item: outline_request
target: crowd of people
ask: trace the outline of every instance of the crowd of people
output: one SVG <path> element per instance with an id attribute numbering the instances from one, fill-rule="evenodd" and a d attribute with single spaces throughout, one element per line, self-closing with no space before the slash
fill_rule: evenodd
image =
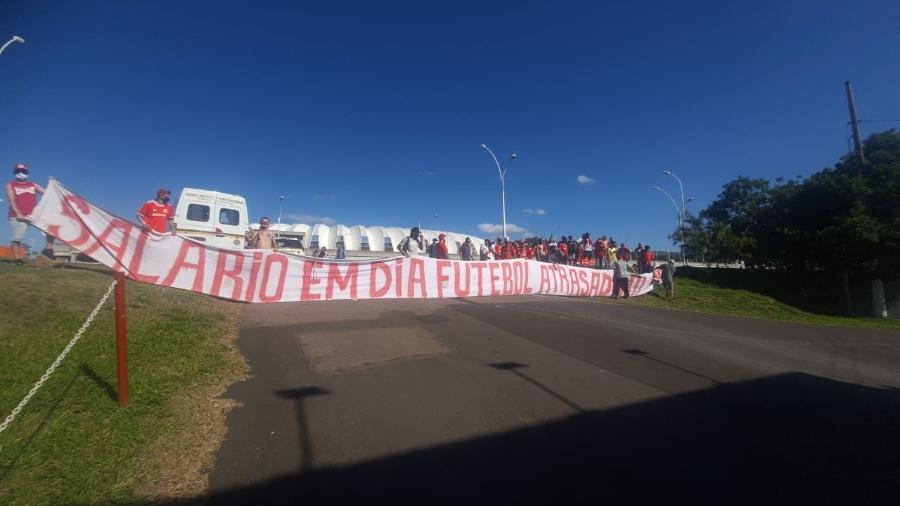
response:
<path id="1" fill-rule="evenodd" d="M 611 269 L 618 260 L 635 264 L 637 273 L 651 273 L 655 264 L 654 252 L 650 246 L 638 243 L 633 250 L 623 243 L 617 243 L 613 237 L 602 236 L 594 240 L 588 232 L 577 239 L 573 236 L 563 236 L 559 239 L 537 237 L 520 240 L 510 240 L 506 239 L 486 240 L 479 247 L 468 237 L 459 247 L 459 259 L 466 261 L 523 258 L 546 262 L 578 266 Z M 430 245 L 422 245 L 422 251 L 434 258 L 449 258 L 445 235 L 441 234 Z M 417 245 L 419 234 L 415 227 L 411 232 L 411 236 L 415 234 Z"/>
<path id="2" fill-rule="evenodd" d="M 465 261 L 481 260 L 528 259 L 552 263 L 614 270 L 613 298 L 617 298 L 621 292 L 626 299 L 629 295 L 628 280 L 631 274 L 651 273 L 656 269 L 660 269 L 660 281 L 666 291 L 667 299 L 672 297 L 675 264 L 670 261 L 656 265 L 654 253 L 650 245 L 638 243 L 632 251 L 625 243 L 617 243 L 613 237 L 601 236 L 594 241 L 589 233 L 584 233 L 579 240 L 572 236 L 563 236 L 559 239 L 535 237 L 521 240 L 497 239 L 493 241 L 486 240 L 478 246 L 468 237 L 459 247 L 459 259 Z M 400 243 L 397 250 L 406 256 L 426 254 L 432 258 L 450 259 L 445 233 L 427 245 L 418 227 L 413 227 L 409 236 Z"/>

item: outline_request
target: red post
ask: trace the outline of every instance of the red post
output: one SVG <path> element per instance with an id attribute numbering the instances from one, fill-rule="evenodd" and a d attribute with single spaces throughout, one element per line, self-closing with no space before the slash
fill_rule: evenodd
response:
<path id="1" fill-rule="evenodd" d="M 116 283 L 115 292 L 115 309 L 117 353 L 118 395 L 118 401 L 120 406 L 127 406 L 128 402 L 128 380 L 127 357 L 127 337 L 126 320 L 125 297 L 125 275 L 121 272 L 115 272 Z"/>

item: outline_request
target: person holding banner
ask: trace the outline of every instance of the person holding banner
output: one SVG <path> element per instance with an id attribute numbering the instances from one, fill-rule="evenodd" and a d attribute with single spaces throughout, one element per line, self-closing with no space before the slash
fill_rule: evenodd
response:
<path id="1" fill-rule="evenodd" d="M 15 179 L 6 184 L 6 194 L 9 204 L 8 218 L 11 235 L 10 246 L 13 260 L 20 264 L 25 254 L 25 250 L 22 242 L 29 226 L 27 219 L 37 205 L 37 195 L 45 192 L 44 188 L 28 180 L 28 169 L 25 164 L 17 163 L 13 169 Z M 46 242 L 41 254 L 53 260 L 53 237 L 45 234 Z"/>
<path id="2" fill-rule="evenodd" d="M 171 226 L 171 235 L 177 235 L 176 225 L 174 221 L 174 209 L 170 203 L 171 192 L 167 189 L 158 189 L 155 200 L 148 200 L 139 210 L 136 216 L 138 220 L 144 227 L 161 234 L 166 234 Z"/>
<path id="3" fill-rule="evenodd" d="M 676 271 L 676 266 L 670 258 L 666 263 L 661 263 L 657 268 L 660 270 L 661 276 L 660 275 L 662 285 L 665 291 L 667 300 L 671 300 L 673 295 L 674 288 L 673 283 L 673 277 Z"/>
<path id="4" fill-rule="evenodd" d="M 629 285 L 630 275 L 628 262 L 622 259 L 618 259 L 611 263 L 612 265 L 614 273 L 613 282 L 613 291 L 612 298 L 614 299 L 618 298 L 620 289 L 623 292 L 625 300 L 629 298 Z"/>

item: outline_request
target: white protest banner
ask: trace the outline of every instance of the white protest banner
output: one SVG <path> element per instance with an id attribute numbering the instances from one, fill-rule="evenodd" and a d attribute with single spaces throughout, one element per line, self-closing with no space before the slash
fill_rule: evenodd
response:
<path id="1" fill-rule="evenodd" d="M 344 299 L 437 298 L 539 294 L 586 297 L 611 296 L 613 284 L 612 271 L 545 263 L 522 259 L 478 262 L 407 257 L 360 261 L 344 261 L 292 256 L 266 250 L 243 250 L 218 248 L 177 236 L 152 233 L 135 224 L 111 214 L 69 191 L 52 179 L 39 205 L 29 218 L 34 225 L 99 262 L 138 281 L 198 292 L 229 299 L 255 303 Z M 640 295 L 653 290 L 652 274 L 631 275 L 629 282 L 631 295 Z"/>

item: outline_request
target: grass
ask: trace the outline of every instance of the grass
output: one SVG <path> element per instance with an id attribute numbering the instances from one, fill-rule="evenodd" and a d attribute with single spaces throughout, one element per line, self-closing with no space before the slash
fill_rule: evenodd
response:
<path id="1" fill-rule="evenodd" d="M 676 275 L 674 298 L 670 301 L 665 299 L 665 292 L 661 286 L 657 286 L 654 291 L 644 296 L 629 299 L 635 304 L 679 310 L 747 317 L 810 324 L 850 327 L 896 329 L 900 329 L 900 319 L 879 319 L 863 317 L 847 317 L 810 312 L 751 289 L 724 286 L 720 279 L 715 283 L 696 279 L 697 273 L 691 274 L 689 269 L 679 269 Z M 679 276 L 683 271 L 687 271 L 688 276 Z"/>
<path id="2" fill-rule="evenodd" d="M 146 455 L 175 429 L 185 414 L 171 403 L 173 399 L 212 381 L 221 383 L 221 377 L 238 378 L 242 373 L 240 358 L 230 351 L 229 341 L 236 333 L 239 306 L 197 294 L 128 282 L 127 293 L 130 406 L 121 409 L 116 402 L 116 355 L 112 297 L 81 340 L 8 429 L 0 435 L 0 505 L 128 502 L 141 498 L 134 492 L 148 474 Z M 0 417 L 8 415 L 69 341 L 113 279 L 100 269 L 34 268 L 0 263 L 0 304 L 4 309 L 0 324 Z"/>

